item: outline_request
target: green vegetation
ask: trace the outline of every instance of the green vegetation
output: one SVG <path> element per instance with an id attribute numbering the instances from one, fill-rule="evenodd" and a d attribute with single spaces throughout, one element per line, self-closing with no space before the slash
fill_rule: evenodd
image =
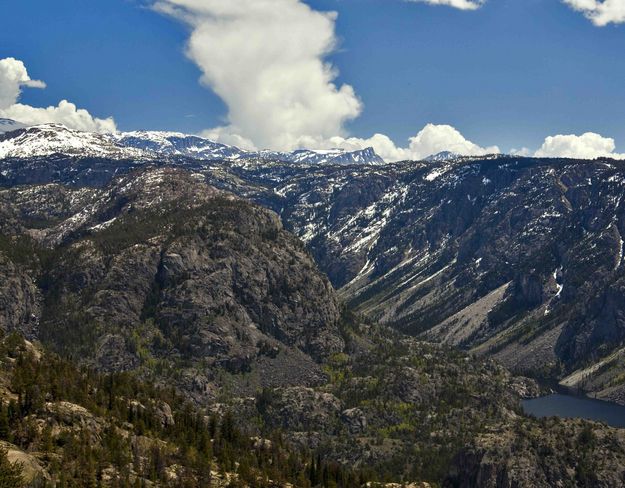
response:
<path id="1" fill-rule="evenodd" d="M 11 335 L 0 343 L 1 374 L 9 383 L 14 399 L 0 404 L 0 439 L 14 444 L 26 452 L 45 453 L 39 458 L 57 487 L 113 486 L 126 487 L 143 486 L 147 480 L 158 485 L 190 487 L 227 486 L 269 486 L 273 483 L 292 483 L 302 487 L 321 486 L 344 488 L 360 486 L 368 479 L 364 472 L 351 470 L 308 450 L 295 450 L 286 444 L 281 433 L 275 429 L 262 439 L 250 436 L 235 412 L 226 411 L 222 416 L 197 409 L 171 388 L 166 389 L 140 381 L 130 373 L 102 375 L 86 369 L 78 369 L 70 362 L 48 353 L 40 354 L 16 335 Z M 4 476 L 9 477 L 16 469 L 0 461 L 0 488 Z M 38 483 L 45 485 L 43 477 Z"/>
<path id="2" fill-rule="evenodd" d="M 477 360 L 453 349 L 419 342 L 382 327 L 362 326 L 356 330 L 347 325 L 343 336 L 351 336 L 351 347 L 358 351 L 350 355 L 338 354 L 331 357 L 324 367 L 330 381 L 318 389 L 340 399 L 344 408 L 352 411 L 355 418 L 366 418 L 351 429 L 331 418 L 322 421 L 320 426 L 324 441 L 337 457 L 355 459 L 356 465 L 365 465 L 383 480 L 397 482 L 426 481 L 438 486 L 445 479 L 454 456 L 484 431 L 502 424 L 509 412 L 520 411 L 520 406 L 510 387 L 512 377 L 501 367 L 489 361 Z M 264 390 L 257 398 L 257 406 L 269 426 L 282 409 L 284 392 Z"/>
<path id="3" fill-rule="evenodd" d="M 3 448 L 0 448 L 0 488 L 20 488 L 25 484 L 21 472 L 21 466 L 16 463 L 10 463 L 7 456 L 7 450 Z"/>

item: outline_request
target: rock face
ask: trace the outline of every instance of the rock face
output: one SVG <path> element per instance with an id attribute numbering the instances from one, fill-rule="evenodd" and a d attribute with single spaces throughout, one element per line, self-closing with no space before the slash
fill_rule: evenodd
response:
<path id="1" fill-rule="evenodd" d="M 578 421 L 563 421 L 551 419 L 538 425 L 531 425 L 528 421 L 520 422 L 512 429 L 480 437 L 474 444 L 457 455 L 443 486 L 449 488 L 495 488 L 572 486 L 621 487 L 625 481 L 625 471 L 620 457 L 623 452 L 625 438 L 620 430 L 607 428 Z"/>
<path id="2" fill-rule="evenodd" d="M 19 330 L 28 338 L 37 337 L 38 321 L 41 310 L 41 294 L 28 270 L 13 261 L 0 251 L 0 330 L 7 331 Z"/>
<path id="3" fill-rule="evenodd" d="M 0 261 L 4 279 L 0 323 L 5 330 L 18 328 L 26 332 L 34 331 L 29 322 L 41 320 L 39 337 L 59 350 L 81 357 L 104 371 L 134 369 L 155 361 L 183 361 L 192 367 L 194 379 L 191 383 L 200 395 L 211 395 L 212 375 L 205 372 L 222 369 L 231 374 L 248 373 L 271 360 L 282 361 L 312 378 L 320 375 L 311 359 L 318 361 L 343 350 L 344 344 L 338 330 L 339 306 L 331 285 L 316 269 L 305 248 L 283 229 L 277 215 L 208 186 L 192 174 L 164 168 L 124 177 L 87 197 L 82 190 L 60 190 L 54 185 L 23 189 L 31 194 L 46 195 L 37 211 L 46 221 L 33 234 L 26 219 L 17 219 L 17 229 L 48 248 L 48 261 L 39 273 L 40 289 L 9 260 Z M 30 202 L 23 197 L 3 200 L 15 217 L 29 213 Z M 58 212 L 58 200 L 82 201 L 84 205 Z M 39 293 L 45 297 L 43 309 L 38 308 Z"/>
<path id="4" fill-rule="evenodd" d="M 47 474 L 39 462 L 35 457 L 20 449 L 16 446 L 0 440 L 0 449 L 5 449 L 7 452 L 7 458 L 10 463 L 19 463 L 22 469 L 22 476 L 25 482 L 34 484 L 49 481 Z"/>
<path id="5" fill-rule="evenodd" d="M 560 377 L 610 356 L 625 340 L 625 293 L 623 273 L 625 210 L 621 202 L 625 187 L 625 163 L 611 160 L 582 161 L 500 156 L 392 164 L 379 168 L 319 168 L 309 171 L 281 167 L 247 168 L 236 173 L 257 185 L 270 186 L 275 193 L 251 192 L 248 186 L 243 192 L 280 212 L 285 225 L 304 240 L 341 295 L 356 310 L 407 333 L 491 355 L 518 371 Z M 598 381 L 592 388 L 608 397 L 621 397 L 621 392 L 605 391 Z M 619 363 L 609 379 L 617 378 L 623 368 Z"/>
<path id="6" fill-rule="evenodd" d="M 341 410 L 341 401 L 331 393 L 322 393 L 310 388 L 294 387 L 276 390 L 274 396 L 270 402 L 262 408 L 264 414 L 268 421 L 276 424 L 272 427 L 282 428 L 291 432 L 308 432 L 315 431 L 332 432 L 334 426 L 338 425 L 337 418 Z"/>

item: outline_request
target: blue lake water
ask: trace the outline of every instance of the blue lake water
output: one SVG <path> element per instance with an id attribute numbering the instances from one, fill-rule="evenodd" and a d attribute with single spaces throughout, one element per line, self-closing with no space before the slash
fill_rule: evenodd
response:
<path id="1" fill-rule="evenodd" d="M 555 416 L 565 418 L 581 418 L 603 422 L 614 427 L 625 428 L 625 406 L 588 398 L 574 396 L 555 393 L 547 396 L 521 401 L 524 411 L 537 417 L 550 417 Z"/>

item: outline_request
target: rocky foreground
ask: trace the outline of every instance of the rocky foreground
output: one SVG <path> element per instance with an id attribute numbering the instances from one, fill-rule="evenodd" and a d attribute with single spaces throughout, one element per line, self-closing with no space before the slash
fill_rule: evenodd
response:
<path id="1" fill-rule="evenodd" d="M 12 334 L 0 342 L 0 438 L 11 462 L 20 462 L 21 475 L 27 486 L 213 486 L 285 487 L 340 486 L 484 487 L 621 486 L 625 475 L 625 435 L 623 431 L 588 422 L 557 420 L 540 421 L 524 417 L 519 411 L 519 395 L 536 394 L 536 386 L 530 380 L 513 377 L 500 366 L 406 338 L 384 339 L 387 331 L 361 326 L 363 337 L 350 327 L 348 352 L 336 356 L 326 366 L 327 380 L 315 388 L 295 386 L 261 390 L 251 397 L 223 394 L 221 401 L 201 406 L 174 389 L 150 384 L 129 373 L 100 374 L 82 369 Z M 7 473 L 0 465 L 0 479 Z"/>

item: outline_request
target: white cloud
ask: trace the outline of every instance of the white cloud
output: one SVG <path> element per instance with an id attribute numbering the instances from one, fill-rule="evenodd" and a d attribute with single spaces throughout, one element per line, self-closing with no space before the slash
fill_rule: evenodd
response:
<path id="1" fill-rule="evenodd" d="M 316 141 L 312 140 L 306 141 L 309 148 L 316 149 L 340 148 L 351 151 L 373 146 L 377 154 L 387 161 L 408 160 L 420 160 L 437 153 L 444 151 L 448 151 L 464 155 L 472 155 L 476 156 L 501 152 L 497 146 L 482 147 L 468 140 L 456 129 L 448 125 L 440 125 L 428 124 L 413 137 L 409 139 L 409 146 L 404 148 L 398 147 L 387 135 L 377 134 L 370 138 L 364 139 L 352 137 L 348 138 L 334 137 L 327 140 Z"/>
<path id="2" fill-rule="evenodd" d="M 51 106 L 44 108 L 40 108 L 18 103 L 19 98 L 23 87 L 34 88 L 45 88 L 46 84 L 41 81 L 31 79 L 23 62 L 11 57 L 0 60 L 0 117 L 12 119 L 28 125 L 33 125 L 45 123 L 61 123 L 73 129 L 100 132 L 114 132 L 116 128 L 113 118 L 100 119 L 93 117 L 87 110 L 77 108 L 75 104 L 63 100 L 56 106 Z"/>
<path id="3" fill-rule="evenodd" d="M 46 86 L 44 82 L 37 80 L 32 80 L 29 75 L 23 62 L 14 58 L 11 57 L 0 60 L 0 110 L 8 108 L 16 102 L 23 86 L 34 88 L 45 88 Z"/>
<path id="4" fill-rule="evenodd" d="M 485 0 L 407 0 L 405 1 L 414 2 L 427 3 L 431 5 L 441 5 L 448 6 L 456 8 L 463 10 L 475 10 L 481 7 L 485 2 Z"/>
<path id="5" fill-rule="evenodd" d="M 510 150 L 510 154 L 513 155 L 523 157 L 528 157 L 532 155 L 532 151 L 528 148 L 527 147 L 523 147 L 519 149 L 513 148 Z"/>
<path id="6" fill-rule="evenodd" d="M 218 128 L 208 129 L 201 132 L 200 136 L 223 144 L 236 146 L 241 149 L 253 151 L 258 149 L 253 141 L 242 136 L 232 127 L 216 127 Z"/>
<path id="7" fill-rule="evenodd" d="M 80 109 L 74 104 L 63 99 L 57 106 L 51 106 L 44 108 L 34 107 L 18 103 L 0 111 L 1 117 L 12 119 L 28 125 L 34 125 L 48 123 L 58 123 L 77 130 L 96 132 L 116 132 L 116 125 L 112 117 L 104 119 L 95 118 L 86 109 Z"/>
<path id="8" fill-rule="evenodd" d="M 621 23 L 625 22 L 625 0 L 563 0 L 564 3 L 576 10 L 581 12 L 597 26 L 605 26 L 610 23 Z"/>
<path id="9" fill-rule="evenodd" d="M 625 154 L 615 153 L 615 141 L 611 138 L 607 138 L 595 133 L 588 132 L 579 136 L 575 135 L 562 135 L 550 136 L 546 138 L 542 146 L 534 155 L 538 157 L 559 157 L 585 159 L 593 159 L 599 157 L 609 157 L 617 159 L 625 159 Z"/>
<path id="10" fill-rule="evenodd" d="M 458 154 L 467 155 L 481 155 L 500 152 L 498 147 L 494 146 L 483 148 L 472 142 L 464 138 L 460 132 L 454 128 L 448 125 L 437 125 L 429 124 L 414 137 L 410 139 L 409 152 L 416 158 L 422 158 L 443 151 L 450 151 Z"/>
<path id="11" fill-rule="evenodd" d="M 325 138 L 344 134 L 344 124 L 360 114 L 362 106 L 351 85 L 335 85 L 337 70 L 324 59 L 335 50 L 337 42 L 334 31 L 336 14 L 315 11 L 299 0 L 161 0 L 154 5 L 157 11 L 180 18 L 192 28 L 186 54 L 202 71 L 201 81 L 215 92 L 228 106 L 228 127 L 219 129 L 220 134 L 237 134 L 263 148 L 288 149 L 296 148 L 302 136 Z"/>

